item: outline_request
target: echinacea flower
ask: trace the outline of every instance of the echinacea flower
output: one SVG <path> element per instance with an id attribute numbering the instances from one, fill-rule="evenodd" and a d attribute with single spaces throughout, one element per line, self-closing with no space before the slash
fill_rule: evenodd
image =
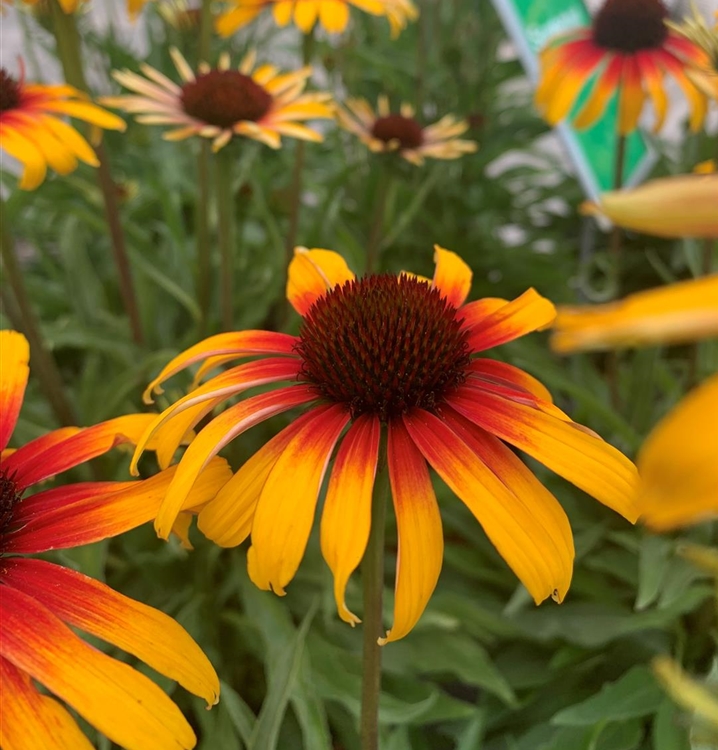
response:
<path id="1" fill-rule="evenodd" d="M 585 215 L 604 215 L 617 225 L 627 229 L 661 237 L 691 237 L 718 238 L 718 174 L 712 173 L 712 165 L 707 162 L 699 166 L 699 174 L 679 175 L 651 180 L 635 188 L 602 193 L 599 203 L 586 203 L 580 208 Z"/>
<path id="2" fill-rule="evenodd" d="M 390 25 L 392 37 L 396 37 L 406 26 L 409 21 L 414 21 L 418 16 L 418 11 L 411 0 L 228 0 L 229 8 L 216 21 L 216 31 L 223 36 L 229 36 L 240 28 L 253 20 L 264 10 L 271 7 L 274 19 L 278 26 L 284 27 L 292 20 L 303 33 L 307 34 L 311 32 L 317 22 L 329 33 L 341 33 L 346 29 L 350 15 L 350 5 L 370 14 L 386 17 Z"/>
<path id="3" fill-rule="evenodd" d="M 124 130 L 125 124 L 122 119 L 90 102 L 86 96 L 69 85 L 46 85 L 27 83 L 22 75 L 18 80 L 10 75 L 4 68 L 0 68 L 0 148 L 23 164 L 23 172 L 19 184 L 20 189 L 33 190 L 44 181 L 48 166 L 63 176 L 77 169 L 78 159 L 92 166 L 99 165 L 96 154 L 84 137 L 57 115 L 66 115 L 106 129 Z"/>
<path id="4" fill-rule="evenodd" d="M 74 630 L 79 630 L 121 648 L 213 705 L 218 701 L 219 681 L 208 659 L 186 631 L 167 615 L 122 595 L 99 581 L 33 555 L 51 550 L 66 549 L 105 539 L 141 525 L 153 516 L 175 470 L 171 469 L 146 480 L 122 482 L 84 482 L 39 489 L 28 497 L 23 495 L 45 480 L 103 454 L 120 443 L 136 443 L 153 415 L 128 415 L 86 428 L 66 427 L 47 433 L 14 450 L 6 448 L 20 411 L 28 375 L 29 346 L 22 334 L 0 330 L 0 682 L 2 686 L 0 744 L 4 750 L 91 750 L 91 745 L 65 706 L 35 686 L 35 680 L 116 743 L 129 750 L 175 750 L 194 747 L 196 740 L 192 729 L 170 697 L 145 675 L 86 643 Z M 209 465 L 189 496 L 187 508 L 203 506 L 228 479 L 229 469 L 223 461 Z"/>
<path id="5" fill-rule="evenodd" d="M 691 106 L 690 125 L 694 131 L 699 130 L 705 117 L 707 106 L 706 98 L 685 73 L 689 68 L 707 66 L 708 59 L 704 50 L 665 24 L 667 12 L 662 0 L 606 0 L 594 19 L 590 28 L 579 28 L 554 40 L 541 54 L 542 74 L 535 98 L 537 107 L 549 123 L 554 125 L 568 116 L 580 93 L 591 79 L 596 78 L 587 100 L 571 123 L 578 128 L 588 127 L 601 116 L 613 94 L 618 92 L 619 110 L 618 132 L 625 135 L 635 130 L 647 95 L 652 100 L 656 115 L 655 131 L 662 128 L 669 102 L 663 81 L 667 72 L 678 82 Z"/>
<path id="6" fill-rule="evenodd" d="M 630 520 L 638 514 L 630 499 L 637 477 L 632 462 L 589 430 L 576 424 L 553 404 L 546 388 L 528 374 L 508 364 L 475 355 L 551 324 L 556 310 L 532 288 L 513 301 L 489 298 L 464 305 L 471 283 L 471 270 L 456 254 L 436 246 L 434 280 L 408 275 L 379 274 L 356 278 L 340 255 L 328 250 L 298 248 L 289 269 L 287 298 L 303 318 L 299 336 L 263 331 L 228 332 L 203 341 L 173 359 L 147 388 L 146 399 L 167 379 L 191 364 L 203 361 L 198 378 L 217 365 L 248 356 L 261 356 L 212 378 L 164 411 L 137 445 L 135 460 L 151 438 L 170 456 L 182 436 L 221 403 L 250 388 L 286 380 L 287 386 L 239 401 L 209 422 L 188 446 L 154 524 L 159 535 L 165 538 L 199 471 L 230 441 L 260 421 L 298 406 L 310 407 L 250 458 L 199 515 L 198 524 L 203 533 L 222 547 L 237 546 L 252 533 L 248 558 L 249 576 L 259 588 L 282 594 L 300 564 L 312 527 L 320 486 L 336 448 L 321 521 L 321 550 L 334 575 L 334 591 L 340 618 L 352 624 L 359 620 L 344 604 L 347 581 L 363 557 L 369 535 L 373 486 L 380 456 L 380 435 L 386 434 L 388 470 L 399 537 L 393 624 L 385 640 L 393 641 L 405 636 L 419 619 L 436 585 L 443 558 L 442 526 L 427 461 L 475 515 L 498 550 L 538 604 L 549 596 L 561 602 L 570 584 L 574 551 L 570 525 L 561 506 L 503 441 L 529 454 Z"/>
<path id="7" fill-rule="evenodd" d="M 466 120 L 459 120 L 448 114 L 432 125 L 423 127 L 415 118 L 413 108 L 408 103 L 402 103 L 399 113 L 392 113 L 387 96 L 379 96 L 376 113 L 367 101 L 359 98 L 345 100 L 345 108 L 338 108 L 337 119 L 342 127 L 355 135 L 374 153 L 397 153 L 412 164 L 421 166 L 426 158 L 455 159 L 477 150 L 477 144 L 473 141 L 458 138 L 470 127 Z"/>
<path id="8" fill-rule="evenodd" d="M 230 69 L 229 55 L 222 55 L 216 69 L 202 62 L 196 76 L 178 49 L 171 49 L 171 55 L 183 83 L 178 85 L 147 64 L 140 65 L 143 77 L 127 70 L 113 72 L 114 79 L 135 94 L 127 96 L 105 97 L 102 102 L 137 115 L 136 121 L 146 124 L 176 126 L 164 135 L 165 140 L 179 141 L 194 136 L 211 137 L 213 150 L 218 151 L 236 136 L 255 139 L 275 149 L 280 148 L 282 135 L 318 142 L 323 139 L 320 133 L 302 124 L 304 120 L 334 117 L 330 94 L 321 92 L 302 93 L 312 71 L 308 66 L 291 73 L 281 73 L 274 65 L 266 64 L 255 69 L 255 52 L 247 54 L 237 70 Z"/>
<path id="9" fill-rule="evenodd" d="M 599 305 L 559 307 L 551 340 L 552 348 L 559 353 L 657 344 L 682 343 L 718 336 L 718 274 L 631 294 L 622 300 Z"/>

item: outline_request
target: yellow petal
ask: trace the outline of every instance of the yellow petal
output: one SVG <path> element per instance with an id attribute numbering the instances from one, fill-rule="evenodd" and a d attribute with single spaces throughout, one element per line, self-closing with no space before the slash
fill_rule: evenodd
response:
<path id="1" fill-rule="evenodd" d="M 714 376 L 690 393 L 657 425 L 645 441 L 637 460 L 641 481 L 638 489 L 637 500 L 641 513 L 641 520 L 653 529 L 662 531 L 694 523 L 718 514 L 718 436 L 715 429 L 718 424 L 718 374 Z"/>
<path id="2" fill-rule="evenodd" d="M 551 341 L 552 349 L 562 353 L 585 350 L 693 341 L 718 335 L 718 274 L 633 294 L 618 302 L 595 306 L 559 308 Z"/>
<path id="3" fill-rule="evenodd" d="M 334 405 L 324 411 L 315 413 L 315 417 L 293 437 L 273 467 L 263 488 L 255 513 L 251 536 L 253 560 L 249 570 L 251 579 L 259 588 L 283 595 L 285 587 L 293 577 L 303 556 L 312 526 L 319 490 L 336 441 L 349 420 L 349 415 L 342 405 Z"/>
<path id="4" fill-rule="evenodd" d="M 441 291 L 442 295 L 446 297 L 451 305 L 457 308 L 463 304 L 470 291 L 472 276 L 472 272 L 469 266 L 456 254 L 435 244 L 435 254 L 434 258 L 436 266 L 433 281 L 433 286 Z"/>
<path id="5" fill-rule="evenodd" d="M 14 429 L 23 401 L 29 373 L 29 343 L 23 334 L 10 330 L 1 330 L 0 335 L 0 451 L 5 449 Z"/>
<path id="6" fill-rule="evenodd" d="M 294 256 L 289 266 L 286 292 L 287 298 L 300 315 L 304 315 L 316 300 L 338 284 L 342 284 L 355 278 L 342 256 L 332 250 L 316 249 L 309 249 L 302 247 L 297 247 L 294 252 Z"/>
<path id="7" fill-rule="evenodd" d="M 380 435 L 380 422 L 375 418 L 365 415 L 357 419 L 344 437 L 336 457 L 330 478 L 321 521 L 321 547 L 323 555 L 334 576 L 334 593 L 338 611 L 341 619 L 353 625 L 361 621 L 346 607 L 345 598 L 346 586 L 350 576 L 360 563 L 365 551 L 370 532 L 373 489 L 376 472 Z"/>
<path id="8" fill-rule="evenodd" d="M 681 706 L 703 718 L 712 725 L 718 728 L 718 700 L 715 693 L 689 677 L 674 660 L 666 656 L 655 658 L 652 664 L 653 672 L 672 698 Z"/>
<path id="9" fill-rule="evenodd" d="M 718 237 L 718 174 L 702 175 L 684 175 L 655 179 L 636 188 L 619 191 L 612 191 L 602 194 L 599 204 L 585 204 L 582 208 L 583 212 L 590 215 L 601 214 L 607 217 L 615 224 L 630 230 L 661 237 L 694 237 L 713 238 Z"/>
<path id="10" fill-rule="evenodd" d="M 348 2 L 341 0 L 323 0 L 320 6 L 320 11 L 319 16 L 322 27 L 329 33 L 340 33 L 345 30 L 349 20 L 349 11 Z"/>
<path id="11" fill-rule="evenodd" d="M 393 503 L 396 517 L 398 542 L 393 624 L 384 638 L 379 639 L 380 645 L 403 638 L 409 633 L 421 616 L 435 588 L 441 570 L 444 546 L 441 518 L 425 459 L 410 436 L 402 422 L 397 420 L 389 425 L 389 434 L 387 444 L 387 456 Z"/>

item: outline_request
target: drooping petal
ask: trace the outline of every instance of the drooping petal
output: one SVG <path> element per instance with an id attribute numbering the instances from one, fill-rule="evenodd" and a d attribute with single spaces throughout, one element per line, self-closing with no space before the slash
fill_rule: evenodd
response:
<path id="1" fill-rule="evenodd" d="M 641 72 L 634 55 L 626 55 L 624 57 L 619 99 L 619 133 L 626 135 L 632 132 L 636 129 L 645 99 L 641 79 Z"/>
<path id="2" fill-rule="evenodd" d="M 653 129 L 655 133 L 660 130 L 663 125 L 668 109 L 668 97 L 666 93 L 663 79 L 663 75 L 653 56 L 649 50 L 640 50 L 635 53 L 635 59 L 640 71 L 641 78 L 649 96 L 652 101 L 656 116 L 656 121 Z"/>
<path id="3" fill-rule="evenodd" d="M 30 355 L 28 340 L 21 334 L 11 330 L 2 330 L 0 334 L 0 451 L 5 449 L 14 429 L 22 405 L 29 372 L 29 359 Z"/>
<path id="4" fill-rule="evenodd" d="M 200 473 L 220 450 L 238 435 L 260 422 L 289 409 L 316 400 L 316 395 L 312 389 L 306 386 L 298 385 L 255 396 L 240 402 L 218 416 L 204 428 L 190 444 L 178 467 L 165 498 L 160 507 L 155 522 L 155 526 L 158 536 L 167 540 L 177 515 L 184 506 L 188 494 Z"/>
<path id="5" fill-rule="evenodd" d="M 463 304 L 470 291 L 472 276 L 472 272 L 469 266 L 455 253 L 443 248 L 438 245 L 434 245 L 435 253 L 434 259 L 436 265 L 432 285 L 440 291 L 454 307 L 458 308 Z"/>
<path id="6" fill-rule="evenodd" d="M 345 592 L 348 580 L 363 558 L 370 532 L 373 489 L 377 465 L 381 427 L 378 419 L 364 414 L 355 421 L 343 439 L 335 460 L 328 486 L 321 522 L 321 547 L 323 555 L 334 576 L 334 595 L 339 615 L 344 621 L 353 625 L 361 621 L 346 607 Z"/>
<path id="7" fill-rule="evenodd" d="M 608 103 L 619 86 L 623 64 L 622 55 L 613 55 L 602 72 L 599 73 L 588 98 L 572 122 L 577 129 L 589 128 L 604 112 Z"/>
<path id="8" fill-rule="evenodd" d="M 222 547 L 233 547 L 242 543 L 250 534 L 256 506 L 267 478 L 277 460 L 295 434 L 309 421 L 329 407 L 317 406 L 300 416 L 271 439 L 240 467 L 233 477 L 223 486 L 214 499 L 201 510 L 198 516 L 198 527 L 210 540 Z"/>
<path id="9" fill-rule="evenodd" d="M 196 739 L 193 731 L 177 707 L 158 686 L 141 673 L 86 644 L 54 615 L 33 598 L 5 585 L 0 601 L 3 629 L 0 644 L 0 655 L 31 676 L 72 707 L 90 723 L 113 741 L 129 750 L 163 750 L 194 747 Z"/>
<path id="10" fill-rule="evenodd" d="M 312 526 L 318 495 L 325 472 L 335 445 L 350 416 L 343 405 L 334 405 L 322 413 L 317 415 L 294 436 L 276 462 L 265 482 L 255 513 L 251 535 L 252 546 L 248 554 L 249 575 L 255 585 L 264 590 L 271 590 L 280 595 L 284 595 L 284 588 L 293 577 L 302 559 Z"/>
<path id="11" fill-rule="evenodd" d="M 18 488 L 22 489 L 81 464 L 91 459 L 104 454 L 116 446 L 127 443 L 135 444 L 156 416 L 151 414 L 132 414 L 105 421 L 93 426 L 81 429 L 73 428 L 57 431 L 60 435 L 57 441 L 48 435 L 45 442 L 36 441 L 33 450 L 28 443 L 11 455 L 3 464 L 7 472 L 16 472 L 15 480 Z M 45 450 L 37 450 L 41 445 Z"/>
<path id="12" fill-rule="evenodd" d="M 620 347 L 688 342 L 718 336 L 718 274 L 633 294 L 620 301 L 601 305 L 581 307 L 560 307 L 551 340 L 552 349 L 561 353 L 576 351 Z"/>
<path id="13" fill-rule="evenodd" d="M 661 237 L 676 238 L 683 237 L 718 238 L 718 174 L 702 175 L 682 175 L 653 179 L 636 188 L 603 193 L 599 204 L 587 203 L 581 207 L 583 213 L 589 215 L 604 215 L 617 225 L 630 230 Z"/>
<path id="14" fill-rule="evenodd" d="M 303 316 L 317 299 L 322 296 L 330 289 L 337 285 L 342 284 L 355 278 L 342 256 L 332 250 L 314 249 L 309 249 L 302 247 L 296 247 L 294 256 L 289 266 L 286 293 L 287 298 L 298 313 Z"/>
<path id="15" fill-rule="evenodd" d="M 517 447 L 623 516 L 634 523 L 638 515 L 635 494 L 638 478 L 635 465 L 615 448 L 571 423 L 528 405 L 489 392 L 481 393 L 460 388 L 450 399 L 451 406 L 468 419 L 491 434 Z"/>
<path id="16" fill-rule="evenodd" d="M 57 701 L 51 697 L 40 693 L 32 684 L 28 675 L 18 669 L 6 659 L 0 657 L 0 685 L 2 685 L 2 721 L 0 721 L 0 746 L 5 750 L 94 750 L 92 745 L 67 710 Z"/>
<path id="17" fill-rule="evenodd" d="M 563 524 L 557 521 L 562 512 L 546 499 L 551 495 L 539 493 L 503 456 L 505 476 L 512 479 L 510 488 L 484 463 L 474 444 L 468 444 L 441 419 L 426 412 L 419 411 L 403 418 L 412 439 L 427 460 L 475 516 L 502 557 L 526 587 L 537 604 L 552 595 L 561 600 L 569 587 L 571 563 L 565 544 L 560 543 L 564 536 Z M 523 491 L 517 495 L 512 488 L 520 487 Z"/>
<path id="18" fill-rule="evenodd" d="M 55 488 L 28 498 L 21 503 L 13 519 L 19 527 L 7 534 L 4 543 L 5 551 L 20 553 L 35 553 L 55 549 L 66 549 L 113 537 L 151 521 L 158 514 L 161 504 L 176 473 L 178 467 L 172 467 L 145 480 L 120 483 L 86 483 Z M 180 510 L 199 509 L 213 498 L 219 490 L 231 478 L 231 470 L 224 459 L 214 458 L 206 467 L 185 497 Z"/>
<path id="19" fill-rule="evenodd" d="M 297 341 L 296 337 L 281 333 L 254 330 L 218 334 L 202 341 L 183 352 L 171 360 L 148 386 L 143 395 L 144 403 L 152 403 L 152 393 L 160 394 L 164 391 L 160 386 L 163 382 L 190 365 L 202 360 L 218 356 L 235 355 L 237 358 L 263 354 L 292 355 Z"/>
<path id="20" fill-rule="evenodd" d="M 387 458 L 393 502 L 397 524 L 398 545 L 393 624 L 384 638 L 379 639 L 380 644 L 398 640 L 409 633 L 421 616 L 436 586 L 441 569 L 443 556 L 443 535 L 441 518 L 426 462 L 401 421 L 395 420 L 389 424 L 387 447 Z"/>
<path id="21" fill-rule="evenodd" d="M 499 300 L 490 299 L 488 306 L 485 299 L 461 307 L 461 313 L 464 317 L 463 327 L 470 329 L 469 345 L 474 352 L 482 351 L 508 342 L 529 333 L 546 327 L 555 319 L 556 311 L 552 303 L 540 295 L 534 289 L 530 289 L 512 301 L 501 305 Z"/>
<path id="22" fill-rule="evenodd" d="M 637 460 L 640 478 L 637 499 L 641 520 L 654 530 L 664 531 L 695 523 L 718 515 L 718 374 L 714 376 L 688 394 L 652 431 L 642 447 Z"/>
<path id="23" fill-rule="evenodd" d="M 324 0 L 320 6 L 319 20 L 322 26 L 328 33 L 341 33 L 345 30 L 349 20 L 349 8 L 347 2 L 328 1 Z"/>
<path id="24" fill-rule="evenodd" d="M 80 573 L 46 561 L 20 557 L 7 560 L 3 575 L 3 583 L 34 598 L 66 623 L 116 646 L 138 658 L 160 673 L 178 682 L 186 689 L 204 699 L 210 708 L 219 701 L 219 680 L 207 657 L 183 627 L 166 614 L 120 594 L 104 584 Z"/>

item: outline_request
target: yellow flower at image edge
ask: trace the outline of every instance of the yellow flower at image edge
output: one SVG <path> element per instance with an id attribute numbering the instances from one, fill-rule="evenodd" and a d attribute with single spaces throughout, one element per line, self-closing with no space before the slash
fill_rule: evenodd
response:
<path id="1" fill-rule="evenodd" d="M 589 28 L 578 29 L 558 37 L 541 53 L 542 76 L 535 97 L 536 106 L 550 124 L 554 125 L 568 116 L 580 93 L 595 73 L 595 81 L 587 100 L 572 122 L 578 128 L 589 127 L 601 116 L 614 93 L 619 91 L 619 133 L 626 134 L 635 131 L 646 97 L 651 98 L 656 114 L 655 131 L 662 127 L 670 102 L 663 80 L 667 72 L 678 82 L 691 106 L 690 124 L 694 132 L 701 128 L 707 109 L 707 99 L 686 74 L 689 70 L 706 68 L 709 61 L 706 51 L 664 24 L 668 14 L 662 0 L 605 0 Z"/>
<path id="2" fill-rule="evenodd" d="M 337 119 L 342 127 L 355 135 L 374 153 L 396 153 L 414 165 L 421 166 L 425 158 L 446 159 L 455 159 L 477 150 L 477 144 L 473 141 L 458 138 L 470 127 L 466 120 L 459 120 L 448 114 L 432 125 L 422 127 L 414 117 L 414 110 L 408 103 L 402 103 L 399 113 L 391 111 L 388 100 L 385 96 L 379 96 L 376 113 L 365 99 L 348 99 L 345 103 L 346 109 L 340 107 L 337 112 Z"/>
<path id="3" fill-rule="evenodd" d="M 133 18 L 137 16 L 144 6 L 150 0 L 127 0 L 127 10 L 129 15 Z M 73 13 L 83 4 L 84 0 L 58 0 L 59 5 L 64 12 L 68 14 Z M 42 0 L 21 0 L 24 4 L 33 6 L 38 4 Z M 2 4 L 13 5 L 14 0 L 2 0 Z"/>
<path id="4" fill-rule="evenodd" d="M 57 116 L 66 115 L 106 129 L 125 130 L 125 124 L 121 119 L 90 102 L 86 96 L 69 85 L 45 85 L 26 83 L 21 75 L 19 80 L 11 76 L 4 68 L 0 68 L 0 147 L 11 156 L 21 162 L 24 169 L 18 187 L 27 190 L 34 190 L 44 181 L 48 166 L 63 176 L 77 169 L 78 159 L 92 166 L 98 166 L 96 154 L 87 141 L 71 126 Z"/>
<path id="5" fill-rule="evenodd" d="M 24 493 L 54 476 L 98 456 L 123 443 L 135 443 L 155 417 L 149 414 L 124 416 L 86 428 L 64 427 L 37 438 L 16 449 L 6 448 L 20 411 L 28 376 L 29 346 L 22 334 L 0 330 L 0 675 L 2 690 L 2 720 L 0 724 L 0 746 L 5 750 L 91 750 L 92 746 L 68 711 L 53 697 L 37 689 L 35 680 L 114 742 L 129 750 L 164 750 L 195 747 L 196 736 L 178 708 L 160 688 L 141 672 L 89 645 L 76 634 L 77 629 L 121 648 L 213 705 L 219 698 L 219 681 L 209 661 L 187 632 L 167 615 L 122 595 L 103 583 L 33 555 L 97 542 L 136 527 L 153 517 L 176 469 L 166 470 L 147 480 L 120 482 L 85 482 L 45 488 L 23 498 Z M 193 488 L 182 515 L 200 509 L 232 475 L 224 461 L 213 461 Z"/>
<path id="6" fill-rule="evenodd" d="M 251 52 L 242 60 L 238 70 L 230 69 L 229 55 L 223 54 L 216 69 L 202 63 L 196 76 L 178 49 L 171 49 L 171 55 L 183 83 L 179 85 L 146 64 L 140 66 L 145 78 L 129 71 L 116 71 L 112 74 L 120 84 L 135 94 L 128 96 L 104 97 L 103 103 L 137 115 L 137 122 L 155 125 L 176 126 L 163 137 L 168 140 L 181 140 L 194 136 L 211 138 L 214 151 L 221 149 L 235 136 L 255 139 L 275 149 L 280 148 L 282 135 L 318 142 L 323 139 L 320 133 L 302 124 L 304 120 L 334 117 L 330 94 L 320 92 L 302 93 L 311 73 L 310 66 L 291 73 L 282 73 L 273 65 L 265 64 L 255 68 L 255 53 Z"/>
<path id="7" fill-rule="evenodd" d="M 349 19 L 351 6 L 373 15 L 386 17 L 390 25 L 392 36 L 396 37 L 406 26 L 409 21 L 414 21 L 418 16 L 418 11 L 411 0 L 229 0 L 230 8 L 217 19 L 216 31 L 223 36 L 228 36 L 256 18 L 264 10 L 271 7 L 274 19 L 278 26 L 284 27 L 293 19 L 298 28 L 305 34 L 311 33 L 317 21 L 328 33 L 341 33 L 346 29 Z"/>
<path id="8" fill-rule="evenodd" d="M 201 385 L 164 411 L 137 445 L 135 461 L 150 438 L 170 457 L 184 434 L 225 401 L 253 387 L 286 381 L 286 386 L 241 400 L 214 417 L 188 446 L 154 524 L 160 537 L 166 537 L 200 470 L 231 440 L 264 420 L 298 406 L 310 406 L 246 462 L 198 516 L 199 529 L 224 548 L 238 545 L 252 534 L 248 558 L 249 576 L 258 587 L 281 594 L 296 572 L 306 548 L 325 472 L 334 454 L 321 521 L 321 549 L 334 575 L 334 592 L 340 617 L 351 624 L 359 620 L 344 604 L 347 581 L 363 557 L 370 531 L 373 487 L 380 457 L 381 434 L 386 434 L 388 471 L 399 539 L 393 622 L 385 640 L 402 639 L 418 621 L 437 583 L 443 556 L 442 524 L 429 472 L 429 464 L 474 514 L 497 549 L 538 603 L 550 596 L 561 602 L 571 582 L 574 550 L 568 518 L 559 503 L 503 441 L 532 456 L 633 522 L 636 469 L 621 453 L 560 411 L 541 382 L 512 365 L 475 355 L 551 324 L 555 307 L 531 289 L 513 301 L 489 298 L 466 304 L 472 272 L 458 256 L 437 246 L 433 281 L 408 274 L 355 277 L 341 256 L 329 250 L 298 248 L 289 270 L 287 296 L 303 319 L 299 336 L 252 330 L 216 335 L 173 358 L 147 389 L 146 398 L 167 379 L 191 364 L 201 362 L 197 382 L 215 366 L 245 357 L 263 357 L 228 369 Z"/>

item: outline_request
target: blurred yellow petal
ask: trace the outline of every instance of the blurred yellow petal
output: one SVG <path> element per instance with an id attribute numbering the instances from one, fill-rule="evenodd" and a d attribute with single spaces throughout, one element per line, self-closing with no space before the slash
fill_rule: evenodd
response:
<path id="1" fill-rule="evenodd" d="M 645 442 L 638 456 L 637 463 L 641 479 L 637 495 L 642 521 L 655 530 L 667 530 L 693 523 L 718 515 L 718 375 L 714 375 L 682 400 L 654 429 Z"/>
<path id="2" fill-rule="evenodd" d="M 559 308 L 551 341 L 552 349 L 561 353 L 576 351 L 631 346 L 687 342 L 718 335 L 718 274 L 693 280 L 630 295 L 621 301 L 595 306 Z"/>
<path id="3" fill-rule="evenodd" d="M 584 214 L 605 216 L 617 225 L 630 230 L 662 237 L 696 237 L 713 238 L 718 237 L 718 174 L 702 175 L 684 175 L 655 179 L 631 190 L 611 191 L 602 194 L 600 204 L 590 203 L 584 204 L 581 209 Z"/>
<path id="4" fill-rule="evenodd" d="M 667 656 L 655 658 L 652 664 L 653 672 L 675 702 L 683 707 L 697 714 L 718 728 L 718 697 L 711 691 L 688 676 L 676 662 Z"/>

